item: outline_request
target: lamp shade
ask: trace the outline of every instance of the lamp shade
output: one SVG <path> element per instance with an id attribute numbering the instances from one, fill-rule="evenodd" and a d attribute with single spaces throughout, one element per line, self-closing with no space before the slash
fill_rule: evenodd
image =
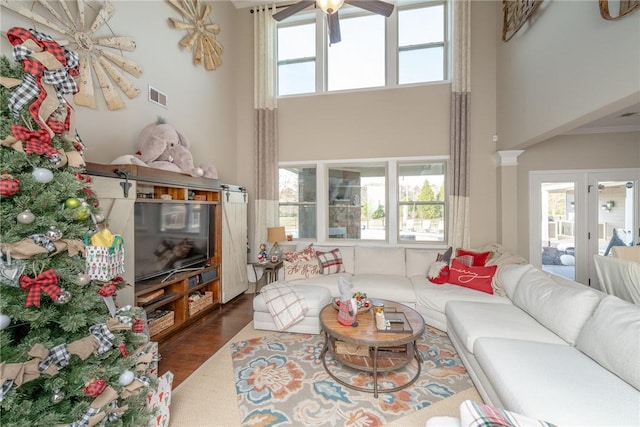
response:
<path id="1" fill-rule="evenodd" d="M 270 227 L 272 228 L 267 228 L 267 238 L 268 242 L 273 243 L 284 241 L 286 240 L 285 227 Z"/>
<path id="2" fill-rule="evenodd" d="M 317 4 L 325 13 L 330 14 L 336 13 L 341 6 L 343 5 L 344 1 L 345 0 L 317 0 L 316 2 Z"/>

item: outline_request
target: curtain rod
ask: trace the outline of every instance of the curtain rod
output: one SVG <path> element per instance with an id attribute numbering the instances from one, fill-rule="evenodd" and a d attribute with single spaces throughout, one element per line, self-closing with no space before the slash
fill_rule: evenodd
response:
<path id="1" fill-rule="evenodd" d="M 278 9 L 285 8 L 293 5 L 297 3 L 290 3 L 292 4 L 280 5 L 276 5 L 275 8 Z M 250 10 L 250 14 L 251 12 L 253 14 L 255 10 L 253 6 Z M 316 7 L 315 3 L 313 6 L 308 6 L 311 7 L 316 8 Z"/>

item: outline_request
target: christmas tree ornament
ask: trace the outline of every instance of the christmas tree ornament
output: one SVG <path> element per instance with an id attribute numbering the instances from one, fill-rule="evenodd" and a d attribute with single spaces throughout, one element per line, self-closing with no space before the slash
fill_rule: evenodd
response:
<path id="1" fill-rule="evenodd" d="M 85 208 L 84 206 L 77 210 L 75 217 L 75 219 L 79 221 L 83 221 L 90 217 L 90 211 L 86 206 Z"/>
<path id="2" fill-rule="evenodd" d="M 74 197 L 70 197 L 65 200 L 65 208 L 72 209 L 77 208 L 81 206 L 82 202 L 79 198 Z"/>
<path id="3" fill-rule="evenodd" d="M 0 330 L 2 330 L 9 326 L 11 319 L 10 317 L 4 314 L 0 313 Z"/>
<path id="4" fill-rule="evenodd" d="M 28 209 L 25 209 L 25 210 L 17 215 L 17 221 L 22 224 L 28 224 L 32 223 L 35 219 L 35 215 Z"/>
<path id="5" fill-rule="evenodd" d="M 46 237 L 47 237 L 53 241 L 56 241 L 62 238 L 62 233 L 60 229 L 55 226 L 50 226 L 49 231 L 48 229 L 46 233 Z"/>
<path id="6" fill-rule="evenodd" d="M 85 273 L 79 273 L 77 277 L 77 284 L 81 286 L 84 286 L 90 283 L 91 279 L 89 275 Z"/>
<path id="7" fill-rule="evenodd" d="M 10 251 L 7 251 L 6 255 L 6 259 L 1 250 L 0 253 L 0 282 L 14 287 L 20 287 L 19 280 L 20 277 L 24 271 L 25 267 L 25 260 L 13 260 L 11 257 Z"/>
<path id="8" fill-rule="evenodd" d="M 51 170 L 44 168 L 36 167 L 32 172 L 32 174 L 36 181 L 37 181 L 41 183 L 47 183 L 52 181 L 53 179 L 53 174 Z"/>
<path id="9" fill-rule="evenodd" d="M 65 396 L 65 394 L 63 391 L 59 390 L 55 390 L 50 399 L 51 403 L 56 404 L 57 404 L 63 401 Z"/>
<path id="10" fill-rule="evenodd" d="M 72 294 L 68 291 L 63 288 L 61 288 L 60 294 L 58 297 L 54 302 L 57 304 L 65 304 L 69 302 L 72 298 Z"/>
<path id="11" fill-rule="evenodd" d="M 96 224 L 97 223 L 101 223 L 104 222 L 105 218 L 103 214 L 102 214 L 99 213 L 94 215 Z"/>
<path id="12" fill-rule="evenodd" d="M 0 196 L 11 196 L 15 194 L 19 191 L 19 185 L 20 181 L 9 174 L 5 173 L 0 176 Z"/>
<path id="13" fill-rule="evenodd" d="M 133 382 L 134 378 L 134 374 L 133 372 L 129 370 L 125 370 L 120 376 L 118 380 L 119 384 L 123 385 L 121 386 L 126 386 Z"/>

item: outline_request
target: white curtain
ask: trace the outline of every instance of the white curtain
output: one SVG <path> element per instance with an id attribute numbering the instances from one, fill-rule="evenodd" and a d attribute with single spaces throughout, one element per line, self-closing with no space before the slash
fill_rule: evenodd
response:
<path id="1" fill-rule="evenodd" d="M 267 228 L 278 225 L 278 144 L 277 117 L 276 70 L 276 23 L 272 16 L 276 10 L 275 5 L 269 6 L 257 6 L 254 10 L 254 120 L 255 184 L 254 247 L 252 253 L 254 262 L 257 255 L 257 248 L 260 244 L 266 242 Z"/>
<path id="2" fill-rule="evenodd" d="M 470 18 L 471 0 L 453 0 L 453 64 L 450 129 L 450 155 L 451 163 L 450 172 L 451 176 L 448 202 L 449 216 L 448 236 L 449 244 L 455 248 L 470 246 L 469 217 L 470 204 L 469 197 L 470 149 L 470 98 L 471 94 L 470 75 Z"/>

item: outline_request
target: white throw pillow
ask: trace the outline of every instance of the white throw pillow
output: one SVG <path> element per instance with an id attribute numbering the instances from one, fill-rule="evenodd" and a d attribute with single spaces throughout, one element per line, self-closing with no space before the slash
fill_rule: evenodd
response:
<path id="1" fill-rule="evenodd" d="M 599 296 L 586 286 L 582 289 L 565 286 L 558 284 L 545 275 L 541 270 L 531 269 L 524 274 L 515 290 L 513 298 L 514 304 L 521 308 L 543 325 L 558 335 L 573 346 L 583 326 L 594 311 L 600 300 Z"/>
<path id="2" fill-rule="evenodd" d="M 640 389 L 640 306 L 625 301 L 613 296 L 607 296 L 599 305 L 592 316 L 585 325 L 579 335 L 576 344 L 576 348 L 581 351 L 637 389 Z"/>

